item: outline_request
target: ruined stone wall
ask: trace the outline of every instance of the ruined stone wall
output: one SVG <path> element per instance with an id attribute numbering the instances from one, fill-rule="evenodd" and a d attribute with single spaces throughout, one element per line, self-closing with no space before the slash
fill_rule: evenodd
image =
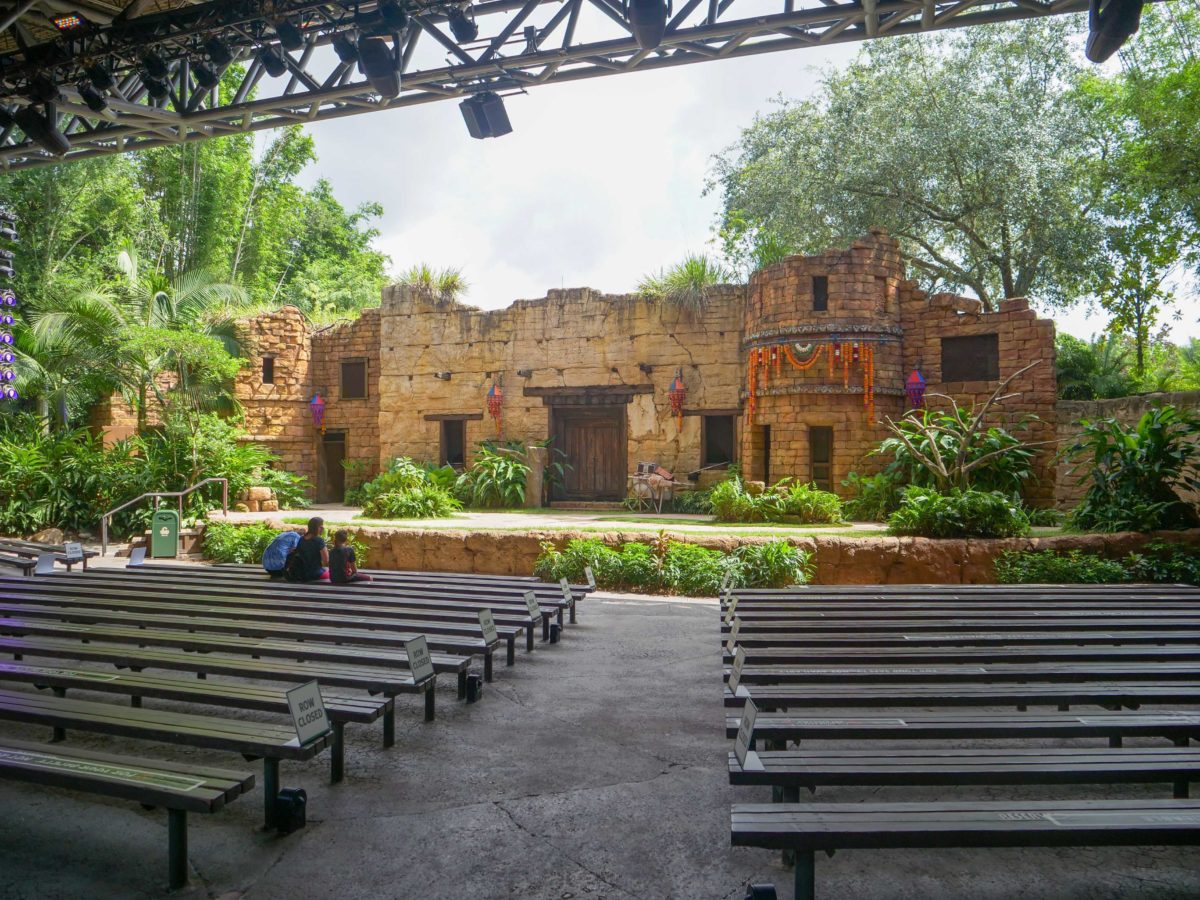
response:
<path id="1" fill-rule="evenodd" d="M 325 424 L 327 431 L 344 431 L 346 435 L 346 460 L 361 460 L 355 481 L 371 477 L 377 472 L 379 457 L 380 361 L 380 311 L 377 307 L 363 310 L 356 320 L 344 322 L 315 331 L 312 336 L 312 383 L 326 401 Z M 341 382 L 341 365 L 345 360 L 366 360 L 367 396 L 363 399 L 350 399 L 342 397 Z"/>
<path id="2" fill-rule="evenodd" d="M 917 368 L 927 380 L 927 405 L 932 407 L 947 406 L 947 402 L 928 395 L 938 393 L 952 396 L 960 405 L 983 404 L 1005 378 L 1032 364 L 1036 365 L 1009 385 L 1008 392 L 1020 395 L 994 407 L 988 422 L 1002 423 L 1022 439 L 1034 442 L 1056 441 L 1055 327 L 1052 320 L 1039 318 L 1023 297 L 1003 300 L 997 312 L 983 312 L 980 302 L 942 293 L 926 298 L 922 292 L 913 290 L 901 302 L 904 333 L 904 372 Z M 942 379 L 942 337 L 998 334 L 999 358 L 999 379 L 994 381 L 947 382 Z M 1035 480 L 1025 491 L 1026 500 L 1036 505 L 1051 505 L 1055 490 L 1055 446 L 1048 445 L 1036 451 Z"/>
<path id="3" fill-rule="evenodd" d="M 501 310 L 482 310 L 456 303 L 443 303 L 402 286 L 385 287 L 380 319 L 381 344 L 379 390 L 380 460 L 385 466 L 396 455 L 438 461 L 441 415 L 478 416 L 464 423 L 469 456 L 479 440 L 500 438 L 533 441 L 548 438 L 549 410 L 540 391 L 575 387 L 618 388 L 649 392 L 633 394 L 627 409 L 628 461 L 653 460 L 679 473 L 697 468 L 700 461 L 700 418 L 686 415 L 681 430 L 671 415 L 667 393 L 678 366 L 682 369 L 689 410 L 737 409 L 741 374 L 739 342 L 743 290 L 737 287 L 715 288 L 702 315 L 694 316 L 674 307 L 630 295 L 606 295 L 590 289 L 550 290 L 544 299 L 518 301 Z M 488 414 L 484 396 L 498 374 L 503 380 L 502 432 Z M 435 373 L 449 373 L 449 380 L 438 379 Z"/>
<path id="4" fill-rule="evenodd" d="M 1144 413 L 1155 407 L 1170 405 L 1200 412 L 1200 391 L 1157 393 L 1092 401 L 1058 401 L 1055 407 L 1056 433 L 1060 448 L 1066 448 L 1075 442 L 1081 431 L 1081 420 L 1112 418 L 1128 426 L 1136 423 Z M 1059 510 L 1068 511 L 1079 503 L 1088 487 L 1086 460 L 1077 466 L 1069 461 L 1059 463 L 1054 484 L 1054 503 Z M 1200 502 L 1200 495 L 1189 495 L 1192 502 Z"/>
<path id="5" fill-rule="evenodd" d="M 235 383 L 235 394 L 244 411 L 246 431 L 259 443 L 280 457 L 282 468 L 315 480 L 316 470 L 314 431 L 308 405 L 312 387 L 310 370 L 313 358 L 307 319 L 297 307 L 285 306 L 279 310 L 241 319 L 238 323 L 238 335 L 247 364 L 239 373 Z M 263 356 L 274 356 L 274 384 L 264 384 L 262 363 Z"/>

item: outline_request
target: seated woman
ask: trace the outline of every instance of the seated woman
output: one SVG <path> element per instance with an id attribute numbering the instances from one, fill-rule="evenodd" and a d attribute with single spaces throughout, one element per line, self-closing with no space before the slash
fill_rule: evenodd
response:
<path id="1" fill-rule="evenodd" d="M 292 530 L 287 530 L 277 535 L 270 543 L 264 552 L 262 560 L 262 566 L 272 579 L 283 578 L 289 554 L 299 543 L 301 539 L 300 534 Z"/>
<path id="2" fill-rule="evenodd" d="M 302 536 L 295 549 L 298 578 L 292 578 L 289 574 L 289 579 L 307 582 L 329 580 L 329 552 L 325 541 L 321 535 L 323 531 L 324 523 L 322 518 L 314 517 L 309 520 L 306 533 Z"/>

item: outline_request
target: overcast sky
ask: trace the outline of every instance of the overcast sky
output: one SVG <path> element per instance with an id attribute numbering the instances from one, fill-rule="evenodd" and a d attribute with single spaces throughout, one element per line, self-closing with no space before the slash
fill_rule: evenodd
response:
<path id="1" fill-rule="evenodd" d="M 319 159 L 306 173 L 306 179 L 327 178 L 344 205 L 378 200 L 385 209 L 378 246 L 391 256 L 395 271 L 417 262 L 462 268 L 470 286 L 467 303 L 490 308 L 544 295 L 548 288 L 589 286 L 612 294 L 633 290 L 643 275 L 678 261 L 689 252 L 716 252 L 711 242 L 720 196 L 702 194 L 713 156 L 734 142 L 743 128 L 777 96 L 802 97 L 812 93 L 823 67 L 845 65 L 859 45 L 850 44 L 598 78 L 571 84 L 543 86 L 505 100 L 514 133 L 493 140 L 470 139 L 455 100 L 357 116 L 310 125 Z M 1085 337 L 1098 330 L 1098 319 L 1081 309 L 1059 318 L 1062 329 Z M 1192 312 L 1174 330 L 1175 339 L 1200 333 Z"/>

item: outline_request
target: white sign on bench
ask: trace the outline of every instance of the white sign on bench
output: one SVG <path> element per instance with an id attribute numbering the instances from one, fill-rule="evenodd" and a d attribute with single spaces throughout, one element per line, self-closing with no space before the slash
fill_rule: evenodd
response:
<path id="1" fill-rule="evenodd" d="M 419 635 L 404 644 L 407 653 L 414 682 L 419 683 L 434 676 L 434 670 L 425 635 Z"/>
<path id="2" fill-rule="evenodd" d="M 753 737 L 757 713 L 757 707 L 748 697 L 744 704 L 741 721 L 735 744 L 735 754 L 739 763 L 743 770 L 763 771 L 763 766 L 756 753 L 750 747 Z"/>
<path id="3" fill-rule="evenodd" d="M 68 562 L 77 562 L 83 560 L 83 547 L 81 542 L 67 542 L 65 545 L 65 555 Z"/>
<path id="4" fill-rule="evenodd" d="M 484 641 L 489 645 L 498 641 L 498 634 L 493 615 L 492 610 L 484 608 L 480 610 L 478 614 Z"/>
<path id="5" fill-rule="evenodd" d="M 740 631 L 741 623 L 740 617 L 735 617 L 727 639 L 726 646 L 728 652 L 733 653 L 737 644 L 737 639 Z"/>
<path id="6" fill-rule="evenodd" d="M 35 568 L 35 574 L 42 575 L 53 574 L 55 563 L 55 554 L 48 552 L 43 552 L 38 555 Z"/>
<path id="7" fill-rule="evenodd" d="M 584 570 L 585 576 L 590 588 L 594 591 L 597 587 L 597 583 L 592 568 L 589 566 L 585 566 Z"/>
<path id="8" fill-rule="evenodd" d="M 731 692 L 736 692 L 738 686 L 740 682 L 741 674 L 745 661 L 746 656 L 744 648 L 738 647 L 736 651 L 732 668 L 728 681 L 728 687 Z"/>
<path id="9" fill-rule="evenodd" d="M 330 732 L 331 728 L 326 713 L 318 682 L 314 680 L 284 692 L 300 744 L 304 745 Z"/>
<path id="10" fill-rule="evenodd" d="M 541 618 L 541 611 L 535 594 L 531 591 L 526 591 L 523 596 L 526 603 L 529 614 L 535 621 Z"/>
<path id="11" fill-rule="evenodd" d="M 568 580 L 564 577 L 562 577 L 559 582 L 560 588 L 562 592 L 564 600 L 570 603 L 573 599 L 573 597 Z"/>
<path id="12" fill-rule="evenodd" d="M 738 603 L 738 597 L 732 597 L 727 605 L 724 619 L 727 624 L 731 622 L 734 616 Z"/>
<path id="13" fill-rule="evenodd" d="M 126 567 L 136 567 L 144 565 L 146 554 L 146 547 L 139 547 L 132 550 Z"/>

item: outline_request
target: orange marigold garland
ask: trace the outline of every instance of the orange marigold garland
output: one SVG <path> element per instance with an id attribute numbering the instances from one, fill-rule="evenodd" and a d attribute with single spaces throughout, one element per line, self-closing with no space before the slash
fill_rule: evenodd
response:
<path id="1" fill-rule="evenodd" d="M 782 345 L 782 351 L 783 355 L 793 367 L 801 371 L 805 371 L 814 366 L 822 354 L 822 348 L 820 345 L 816 346 L 812 354 L 807 360 L 802 362 L 797 359 L 788 345 Z"/>

